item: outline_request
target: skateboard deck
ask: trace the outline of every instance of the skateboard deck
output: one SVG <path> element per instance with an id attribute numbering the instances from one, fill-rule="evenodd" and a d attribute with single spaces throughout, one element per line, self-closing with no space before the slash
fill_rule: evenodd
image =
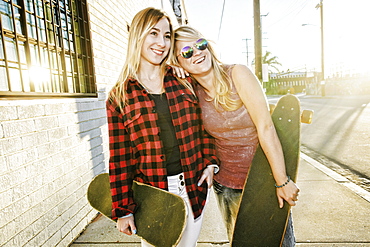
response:
<path id="1" fill-rule="evenodd" d="M 281 246 L 284 238 L 286 228 L 290 210 L 290 205 L 284 201 L 284 207 L 280 209 L 278 203 L 276 193 L 275 183 L 269 163 L 261 147 L 259 146 L 254 157 L 246 183 L 244 188 L 239 210 L 235 225 L 232 243 L 232 247 L 258 246 L 269 247 L 276 247 Z M 294 182 L 296 180 L 300 149 L 300 126 L 301 122 L 300 105 L 298 98 L 293 95 L 284 95 L 278 102 L 272 114 L 272 119 L 276 129 L 284 154 L 287 176 L 288 174 Z"/>
<path id="2" fill-rule="evenodd" d="M 182 198 L 166 191 L 141 183 L 134 181 L 133 186 L 134 199 L 138 206 L 134 216 L 137 229 L 137 235 L 142 238 L 147 242 L 152 245 L 160 247 L 170 247 L 175 246 L 179 241 L 185 225 L 186 217 L 186 213 L 185 204 Z M 109 174 L 104 172 L 103 174 L 97 175 L 91 182 L 88 188 L 87 195 L 88 200 L 91 206 L 107 217 L 111 219 L 112 201 L 110 189 Z"/>

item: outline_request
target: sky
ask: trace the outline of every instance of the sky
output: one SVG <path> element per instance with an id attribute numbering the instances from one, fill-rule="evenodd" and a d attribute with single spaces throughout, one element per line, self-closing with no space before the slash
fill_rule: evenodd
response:
<path id="1" fill-rule="evenodd" d="M 321 54 L 320 9 L 315 7 L 321 0 L 260 0 L 260 8 L 262 32 L 262 48 L 263 54 L 267 51 L 271 52 L 272 56 L 278 56 L 277 60 L 283 65 L 279 67 L 279 71 L 321 71 Z M 370 73 L 370 0 L 323 0 L 324 28 L 324 45 L 325 73 L 326 77 L 338 74 Z M 205 38 L 214 42 L 221 60 L 225 63 L 238 63 L 245 64 L 250 66 L 254 57 L 253 16 L 253 0 L 184 0 L 189 22 L 189 25 L 199 30 Z"/>

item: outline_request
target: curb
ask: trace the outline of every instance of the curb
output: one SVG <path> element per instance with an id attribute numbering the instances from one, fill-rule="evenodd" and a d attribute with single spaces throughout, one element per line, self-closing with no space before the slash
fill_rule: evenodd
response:
<path id="1" fill-rule="evenodd" d="M 355 184 L 343 176 L 339 174 L 312 158 L 301 152 L 300 155 L 302 159 L 303 159 L 314 167 L 321 171 L 325 174 L 333 179 L 340 184 L 346 187 L 364 199 L 368 202 L 370 202 L 370 192 L 366 191 L 366 190 Z"/>

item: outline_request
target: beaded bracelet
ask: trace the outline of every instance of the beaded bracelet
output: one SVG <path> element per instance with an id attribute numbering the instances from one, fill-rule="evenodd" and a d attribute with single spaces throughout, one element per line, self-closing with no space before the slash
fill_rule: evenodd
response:
<path id="1" fill-rule="evenodd" d="M 287 181 L 283 184 L 278 186 L 278 184 L 277 186 L 275 182 L 275 185 L 276 188 L 281 188 L 285 186 L 286 186 L 291 180 L 289 175 Z"/>

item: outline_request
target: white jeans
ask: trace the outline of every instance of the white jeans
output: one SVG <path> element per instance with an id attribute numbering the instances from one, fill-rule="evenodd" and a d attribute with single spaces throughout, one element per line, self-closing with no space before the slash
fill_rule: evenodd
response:
<path id="1" fill-rule="evenodd" d="M 176 175 L 167 177 L 168 183 L 169 192 L 181 196 L 185 202 L 187 217 L 186 224 L 185 228 L 177 247 L 195 247 L 199 236 L 202 224 L 203 218 L 203 214 L 194 221 L 194 216 L 191 207 L 190 202 L 186 190 L 185 185 L 185 181 L 183 173 Z M 141 241 L 141 247 L 153 247 L 149 244 L 142 240 Z"/>

